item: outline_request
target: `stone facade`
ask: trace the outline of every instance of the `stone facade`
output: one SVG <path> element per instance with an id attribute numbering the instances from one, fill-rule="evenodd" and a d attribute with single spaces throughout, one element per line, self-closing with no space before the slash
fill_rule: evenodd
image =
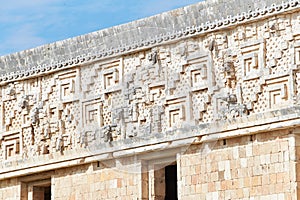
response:
<path id="1" fill-rule="evenodd" d="M 300 141 L 299 135 L 300 113 L 300 2 L 296 0 L 285 1 L 233 1 L 226 2 L 218 1 L 207 1 L 138 21 L 18 53 L 1 57 L 0 96 L 0 162 L 0 199 L 45 200 L 84 199 L 175 199 L 200 199 L 299 199 Z M 170 24 L 181 24 L 169 32 L 161 31 L 148 33 L 146 26 L 152 22 L 169 29 Z M 126 31 L 130 26 L 142 26 L 139 33 Z M 226 7 L 225 13 L 211 14 L 210 10 L 216 11 Z M 112 30 L 124 31 L 125 35 L 112 34 Z M 241 4 L 239 12 L 233 8 Z"/>

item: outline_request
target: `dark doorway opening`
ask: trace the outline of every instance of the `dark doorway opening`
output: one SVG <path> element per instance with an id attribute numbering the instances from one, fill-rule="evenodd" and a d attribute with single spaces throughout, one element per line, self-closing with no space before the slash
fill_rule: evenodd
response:
<path id="1" fill-rule="evenodd" d="M 44 185 L 45 184 L 41 185 L 32 186 L 32 192 L 33 190 L 32 196 L 33 194 L 32 199 L 35 200 L 51 200 L 51 185 L 48 184 Z"/>
<path id="2" fill-rule="evenodd" d="M 28 200 L 51 200 L 51 194 L 53 191 L 53 187 L 51 191 L 51 177 L 53 172 L 52 171 L 39 174 L 25 176 L 20 178 L 21 186 L 21 199 Z"/>
<path id="3" fill-rule="evenodd" d="M 51 200 L 51 186 L 47 186 L 49 187 L 45 187 L 44 190 L 44 200 Z"/>
<path id="4" fill-rule="evenodd" d="M 165 167 L 165 200 L 176 200 L 178 199 L 177 184 L 177 165 L 170 165 Z"/>

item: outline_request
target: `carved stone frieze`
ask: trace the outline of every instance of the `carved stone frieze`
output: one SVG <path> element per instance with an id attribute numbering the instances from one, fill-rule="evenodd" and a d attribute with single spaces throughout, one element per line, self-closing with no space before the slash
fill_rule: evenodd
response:
<path id="1" fill-rule="evenodd" d="M 72 150 L 91 148 L 113 147 L 121 142 L 130 142 L 167 136 L 169 132 L 183 128 L 219 122 L 230 122 L 236 119 L 248 119 L 257 114 L 272 111 L 293 105 L 300 105 L 300 30 L 299 16 L 291 12 L 273 17 L 275 13 L 295 9 L 299 2 L 295 5 L 288 2 L 288 6 L 273 7 L 257 10 L 179 31 L 122 47 L 63 61 L 49 66 L 41 66 L 27 70 L 4 75 L 0 79 L 0 126 L 1 160 L 9 160 L 49 154 L 63 154 Z M 259 21 L 247 21 L 253 19 L 262 19 Z"/>

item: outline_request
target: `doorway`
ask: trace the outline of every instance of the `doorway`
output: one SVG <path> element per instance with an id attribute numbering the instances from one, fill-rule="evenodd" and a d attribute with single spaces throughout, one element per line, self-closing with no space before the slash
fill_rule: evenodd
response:
<path id="1" fill-rule="evenodd" d="M 176 200 L 178 199 L 177 182 L 177 165 L 170 165 L 165 167 L 165 200 Z"/>

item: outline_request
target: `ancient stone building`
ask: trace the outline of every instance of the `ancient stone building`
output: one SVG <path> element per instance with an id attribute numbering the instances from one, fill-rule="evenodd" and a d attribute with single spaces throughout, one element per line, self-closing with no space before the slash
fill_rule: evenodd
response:
<path id="1" fill-rule="evenodd" d="M 231 199 L 300 200 L 299 177 L 300 162 L 300 0 L 295 0 L 210 0 L 141 20 L 13 54 L 0 57 L 0 129 L 0 200 L 81 200 L 85 199 L 100 200 L 120 199 L 124 200 L 169 199 L 193 200 L 198 199 Z"/>

